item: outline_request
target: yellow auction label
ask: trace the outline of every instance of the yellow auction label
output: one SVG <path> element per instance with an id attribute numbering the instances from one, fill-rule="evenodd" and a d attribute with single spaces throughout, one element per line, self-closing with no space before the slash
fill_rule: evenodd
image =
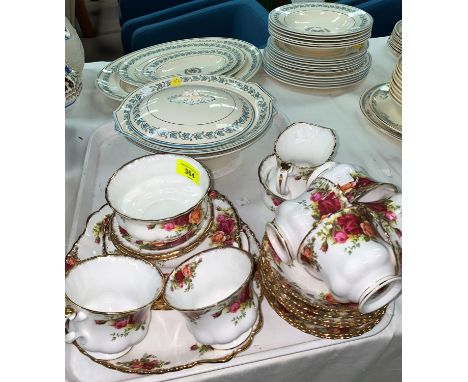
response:
<path id="1" fill-rule="evenodd" d="M 193 181 L 195 184 L 199 185 L 199 173 L 197 169 L 189 163 L 183 160 L 179 159 L 178 159 L 176 163 L 176 173 L 185 177 Z"/>
<path id="2" fill-rule="evenodd" d="M 178 76 L 174 76 L 171 80 L 170 82 L 170 86 L 173 87 L 175 87 L 180 86 L 182 82 L 182 78 Z"/>

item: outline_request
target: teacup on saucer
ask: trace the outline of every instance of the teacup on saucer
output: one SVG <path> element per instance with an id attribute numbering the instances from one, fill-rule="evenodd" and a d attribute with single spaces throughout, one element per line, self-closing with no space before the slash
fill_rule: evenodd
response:
<path id="1" fill-rule="evenodd" d="M 204 165 L 190 157 L 170 154 L 156 154 L 142 157 L 131 161 L 124 165 L 115 172 L 109 180 L 105 193 L 108 204 L 114 209 L 119 226 L 135 239 L 144 241 L 159 242 L 163 246 L 170 247 L 173 243 L 184 237 L 188 237 L 198 228 L 207 209 L 207 197 L 211 184 L 211 175 Z"/>

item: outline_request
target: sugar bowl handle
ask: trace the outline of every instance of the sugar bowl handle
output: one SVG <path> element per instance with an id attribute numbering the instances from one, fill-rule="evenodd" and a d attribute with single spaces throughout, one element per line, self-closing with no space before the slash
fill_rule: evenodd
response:
<path id="1" fill-rule="evenodd" d="M 84 312 L 80 311 L 79 312 L 75 312 L 73 308 L 66 306 L 65 309 L 65 326 L 67 326 L 68 322 L 71 321 L 77 321 L 77 322 L 85 320 L 87 316 Z M 73 331 L 69 331 L 65 336 L 65 342 L 70 343 L 71 343 L 77 339 L 78 337 L 82 337 L 83 335 L 78 332 Z"/>

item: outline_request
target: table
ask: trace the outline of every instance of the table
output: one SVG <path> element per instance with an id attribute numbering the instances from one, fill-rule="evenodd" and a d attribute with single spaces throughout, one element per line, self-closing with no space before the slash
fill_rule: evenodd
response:
<path id="1" fill-rule="evenodd" d="M 364 168 L 377 180 L 393 183 L 401 188 L 401 143 L 377 131 L 362 114 L 359 107 L 359 98 L 365 90 L 377 84 L 388 82 L 397 59 L 386 45 L 387 37 L 370 40 L 369 50 L 374 60 L 369 74 L 363 82 L 346 90 L 324 91 L 313 91 L 286 85 L 271 78 L 261 70 L 251 81 L 258 83 L 275 97 L 275 108 L 292 122 L 311 122 L 334 129 L 338 138 L 337 161 L 356 164 Z M 383 331 L 372 337 L 314 350 L 306 350 L 285 356 L 239 366 L 224 364 L 222 370 L 212 370 L 208 367 L 204 367 L 205 372 L 196 376 L 197 381 L 227 380 L 246 381 L 283 381 L 287 379 L 294 381 L 401 381 L 401 350 L 402 334 L 400 297 L 395 304 L 395 314 L 391 322 Z M 69 238 L 88 137 L 99 127 L 112 121 L 111 112 L 117 108 L 118 103 L 103 96 L 94 86 L 94 81 L 100 69 L 108 63 L 98 62 L 85 64 L 83 75 L 83 92 L 66 115 L 66 249 L 72 244 L 76 237 Z M 252 227 L 258 238 L 262 236 L 265 222 L 274 216 L 262 205 L 259 185 L 256 181 L 256 172 L 259 163 L 268 152 L 272 152 L 273 138 L 267 136 L 247 150 L 243 158 L 244 164 L 233 179 L 215 179 L 215 188 L 229 197 L 235 204 L 240 216 Z M 174 379 L 179 373 L 160 376 L 138 376 L 123 374 L 120 380 L 136 378 L 146 381 Z M 85 358 L 82 366 L 104 368 Z M 238 175 L 247 180 L 238 188 Z M 105 369 L 99 378 L 105 378 L 106 373 L 119 373 Z M 187 381 L 194 379 L 188 377 L 176 380 Z M 68 379 L 74 380 L 72 375 L 67 371 Z"/>

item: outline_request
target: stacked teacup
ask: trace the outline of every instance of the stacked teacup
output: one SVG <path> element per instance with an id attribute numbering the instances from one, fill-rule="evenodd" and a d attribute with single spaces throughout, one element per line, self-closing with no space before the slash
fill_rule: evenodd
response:
<path id="1" fill-rule="evenodd" d="M 314 170 L 331 159 L 335 153 L 336 143 L 336 138 L 333 130 L 318 125 L 302 122 L 297 122 L 287 127 L 278 137 L 274 145 L 274 153 L 265 158 L 261 163 L 258 170 L 259 180 L 263 189 L 263 199 L 268 208 L 274 211 L 283 201 L 296 198 L 306 190 L 306 181 Z"/>
<path id="2" fill-rule="evenodd" d="M 160 300 L 168 304 L 163 308 L 178 310 L 184 316 L 189 330 L 200 344 L 217 349 L 229 349 L 237 347 L 249 338 L 259 317 L 259 296 L 253 285 L 255 262 L 251 254 L 234 244 L 203 250 L 194 248 L 175 251 L 178 262 L 165 277 L 158 266 L 159 262 L 150 262 L 141 255 L 117 251 L 111 254 L 91 257 L 80 261 L 66 272 L 66 342 L 75 342 L 79 348 L 95 359 L 108 360 L 118 358 L 144 339 L 148 331 L 155 303 Z M 210 200 L 211 175 L 201 163 L 189 157 L 169 154 L 157 154 L 136 159 L 119 168 L 109 180 L 106 190 L 106 198 L 115 215 L 108 219 L 125 232 L 126 240 L 146 241 L 159 244 L 160 248 L 168 249 L 179 248 L 203 231 L 202 222 L 208 215 L 209 227 L 213 221 L 212 208 Z M 226 226 L 233 222 L 226 217 L 222 221 Z"/>
<path id="3" fill-rule="evenodd" d="M 401 293 L 401 196 L 394 185 L 375 181 L 357 166 L 329 162 L 314 171 L 307 181 L 307 191 L 296 198 L 284 202 L 278 207 L 274 221 L 267 224 L 261 266 L 264 293 L 273 308 L 292 325 L 309 333 L 328 338 L 347 338 L 362 334 L 369 330 L 379 322 L 387 305 Z"/>
<path id="4" fill-rule="evenodd" d="M 278 80 L 292 85 L 317 89 L 338 88 L 357 83 L 367 76 L 371 65 L 371 55 L 367 53 L 368 41 L 371 35 L 373 20 L 369 14 L 357 8 L 343 4 L 308 2 L 308 3 L 284 5 L 273 10 L 269 16 L 269 29 L 270 37 L 264 53 L 264 68 L 267 73 Z"/>

